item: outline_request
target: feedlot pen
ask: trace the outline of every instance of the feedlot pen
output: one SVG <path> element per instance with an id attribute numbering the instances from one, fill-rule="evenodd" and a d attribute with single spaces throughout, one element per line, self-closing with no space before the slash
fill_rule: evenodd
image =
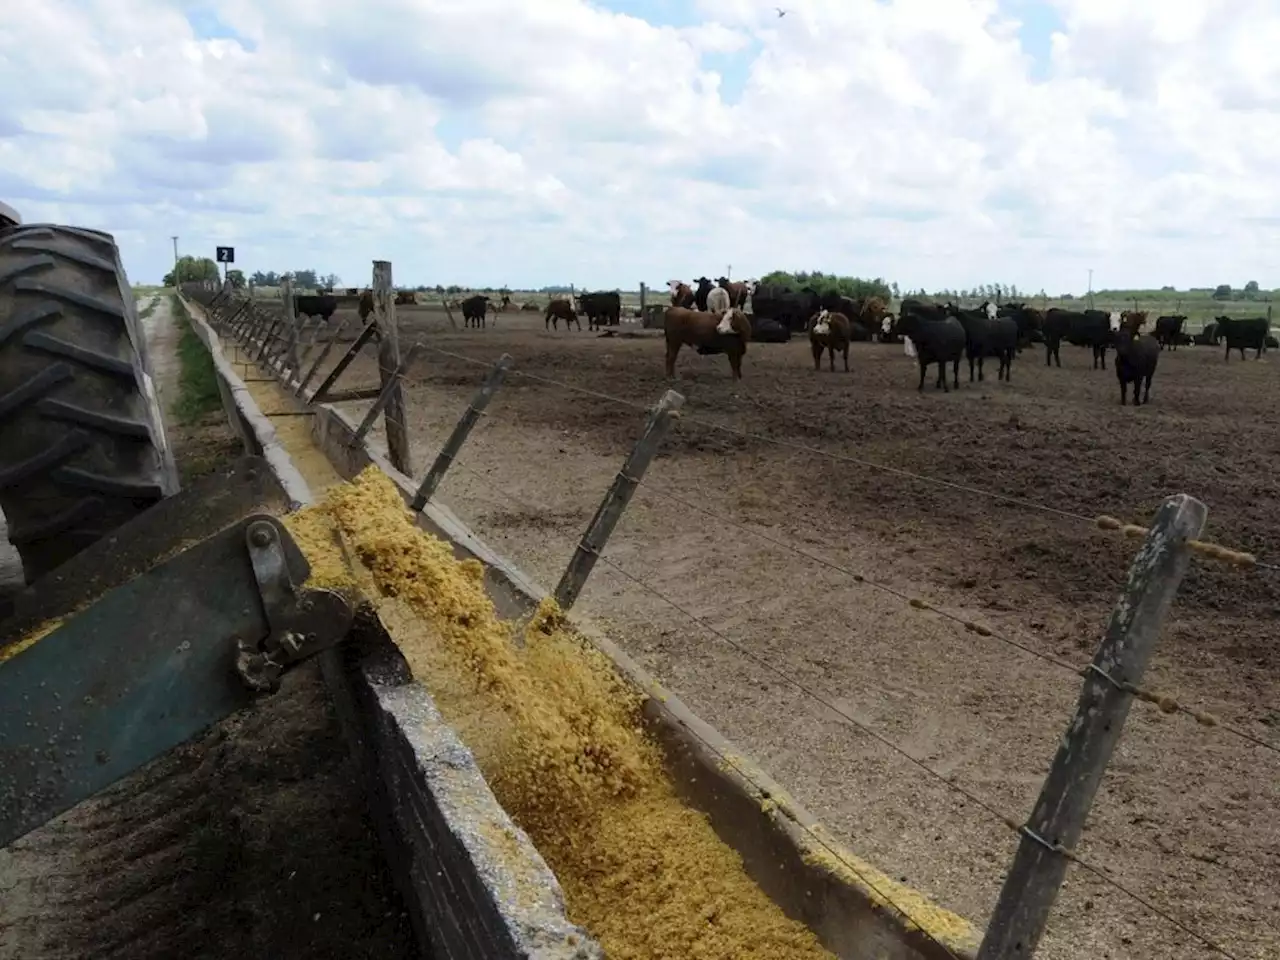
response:
<path id="1" fill-rule="evenodd" d="M 1031 347 L 1014 363 L 1013 382 L 969 384 L 962 369 L 960 391 L 917 394 L 915 365 L 898 346 L 855 344 L 849 373 L 815 373 L 806 339 L 782 345 L 751 344 L 740 384 L 730 381 L 726 359 L 681 351 L 675 386 L 688 400 L 577 604 L 698 713 L 754 757 L 858 854 L 902 872 L 900 878 L 981 925 L 993 906 L 1017 839 L 1002 823 L 775 672 L 773 668 L 1019 823 L 1026 817 L 1076 702 L 1081 680 L 1061 665 L 1082 666 L 1092 657 L 1133 556 L 1135 543 L 1068 516 L 837 459 L 850 457 L 1087 517 L 1105 514 L 1145 524 L 1166 495 L 1185 491 L 1209 505 L 1206 539 L 1280 560 L 1280 517 L 1274 509 L 1280 425 L 1263 414 L 1277 387 L 1274 360 L 1223 363 L 1220 348 L 1163 352 L 1148 408 L 1119 407 L 1115 372 L 1091 370 L 1088 350 L 1064 348 L 1062 369 L 1045 369 L 1042 348 Z M 1243 959 L 1280 956 L 1280 652 L 1280 573 L 1196 561 L 1182 586 L 1143 684 L 1217 716 L 1231 731 L 1136 703 L 1077 852 L 1150 903 Z M 520 375 L 510 374 L 435 496 L 544 585 L 553 584 L 644 422 L 642 410 L 664 392 L 661 338 L 544 333 L 540 316 L 505 314 L 484 330 L 452 330 L 438 309 L 397 307 L 403 348 L 420 339 L 430 348 L 405 382 L 415 473 L 420 478 L 484 376 L 484 365 L 509 352 Z M 1072 867 L 1037 957 L 1201 958 L 1215 953 L 1086 871 Z M 343 378 L 343 386 L 377 383 L 375 349 L 369 347 Z M 988 625 L 999 637 L 979 635 L 890 591 Z M 809 552 L 891 589 L 882 589 L 816 563 L 765 538 Z"/>

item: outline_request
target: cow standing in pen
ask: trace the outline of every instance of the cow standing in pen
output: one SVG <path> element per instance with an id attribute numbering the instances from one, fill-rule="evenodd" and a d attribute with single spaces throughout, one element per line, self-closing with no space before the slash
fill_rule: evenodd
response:
<path id="1" fill-rule="evenodd" d="M 1160 343 L 1150 334 L 1139 334 L 1147 318 L 1146 312 L 1132 312 L 1124 314 L 1116 338 L 1115 368 L 1120 388 L 1122 406 L 1126 404 L 1127 388 L 1132 383 L 1134 407 L 1150 402 L 1150 390 L 1161 349 Z"/>

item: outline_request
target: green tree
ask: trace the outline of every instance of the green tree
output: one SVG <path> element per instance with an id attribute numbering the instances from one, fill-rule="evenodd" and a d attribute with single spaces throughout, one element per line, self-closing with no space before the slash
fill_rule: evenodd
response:
<path id="1" fill-rule="evenodd" d="M 1247 299 L 1253 299 L 1257 297 L 1259 293 L 1259 283 L 1255 280 L 1249 280 L 1244 287 L 1244 294 Z"/>
<path id="2" fill-rule="evenodd" d="M 868 279 L 824 273 L 820 271 L 808 272 L 803 271 L 794 273 L 778 270 L 766 274 L 760 278 L 761 285 L 777 286 L 787 290 L 796 291 L 809 288 L 821 294 L 832 293 L 857 299 L 873 296 L 889 301 L 894 295 L 891 286 L 881 278 Z"/>
<path id="3" fill-rule="evenodd" d="M 196 258 L 188 255 L 180 257 L 174 269 L 165 275 L 162 282 L 164 286 L 176 286 L 180 283 L 186 283 L 221 280 L 221 274 L 218 264 L 210 258 Z"/>
<path id="4" fill-rule="evenodd" d="M 1231 298 L 1232 294 L 1232 287 L 1228 284 L 1220 284 L 1215 289 L 1212 295 L 1213 299 L 1220 300 L 1227 300 Z"/>
<path id="5" fill-rule="evenodd" d="M 893 297 L 896 299 L 900 297 L 900 291 L 898 283 L 896 281 L 891 284 L 891 289 Z"/>
<path id="6" fill-rule="evenodd" d="M 234 289 L 243 289 L 246 285 L 246 279 L 243 271 L 236 269 L 228 269 L 227 278 Z"/>

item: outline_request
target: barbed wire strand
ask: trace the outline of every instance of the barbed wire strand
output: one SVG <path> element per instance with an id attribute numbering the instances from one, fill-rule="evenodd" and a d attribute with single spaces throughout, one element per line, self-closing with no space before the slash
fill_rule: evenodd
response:
<path id="1" fill-rule="evenodd" d="M 891 740 L 837 707 L 782 669 L 738 643 L 641 578 L 634 575 L 600 552 L 596 554 L 596 559 L 636 586 L 668 605 L 698 626 L 736 651 L 782 679 L 854 727 L 903 758 L 931 778 L 943 784 L 973 803 L 1021 839 L 1029 829 L 951 779 L 936 771 Z M 1086 860 L 1076 853 L 1055 844 L 1054 850 L 1121 892 L 1167 923 L 1230 960 L 1240 959 L 1204 935 L 1182 923 L 1157 906 L 1113 879 L 1107 872 Z M 526 509 L 546 512 L 546 508 L 532 505 L 461 461 L 453 463 L 499 493 L 521 503 Z"/>
<path id="2" fill-rule="evenodd" d="M 930 603 L 766 535 L 668 492 L 664 495 L 691 509 L 697 510 L 773 544 L 895 596 L 917 609 L 931 610 L 972 632 L 991 637 L 1077 676 L 1081 674 L 1081 669 L 1005 636 L 986 626 L 953 614 Z M 1216 727 L 1255 745 L 1279 754 L 1280 748 L 1263 739 L 1225 722 L 1214 714 L 1183 704 L 1176 697 L 1126 683 L 1125 688 L 1140 699 L 1156 706 L 1166 713 L 1180 713 L 1191 717 L 1203 726 Z M 1194 540 L 1188 542 L 1193 551 L 1238 565 L 1258 566 L 1264 569 L 1280 569 L 1272 565 L 1258 562 L 1253 556 L 1214 544 Z M 1054 508 L 1044 508 L 1089 524 L 1096 529 L 1116 531 L 1128 537 L 1146 536 L 1147 528 L 1103 515 L 1093 518 Z M 571 390 L 647 412 L 650 408 L 642 404 L 514 369 L 509 374 Z M 418 342 L 424 350 L 457 359 L 487 369 L 493 366 L 489 362 Z M 686 417 L 690 421 L 746 436 L 757 436 L 766 442 L 787 443 Z M 935 479 L 889 467 L 883 468 L 931 482 Z M 801 449 L 830 457 L 840 456 L 801 444 Z M 990 494 L 973 488 L 959 488 L 1002 499 L 1001 494 Z M 1034 502 L 1012 498 L 1016 502 L 1038 507 Z M 403 427 L 408 426 L 396 418 L 389 417 Z M 650 490 L 662 494 L 651 485 L 647 485 Z M 864 462 L 853 457 L 852 463 Z"/>
<path id="3" fill-rule="evenodd" d="M 950 778 L 936 771 L 891 740 L 837 707 L 826 698 L 819 695 L 784 670 L 738 643 L 641 578 L 632 574 L 600 552 L 596 558 L 631 583 L 665 603 L 694 623 L 748 659 L 782 679 L 854 727 L 900 756 L 931 778 L 950 788 L 977 806 L 997 821 L 1021 837 L 1025 834 L 1026 828 Z M 1055 844 L 1054 850 L 1121 892 L 1170 925 L 1230 960 L 1239 960 L 1234 955 L 1212 940 L 1182 923 L 1154 904 L 1113 879 L 1107 872 L 1086 860 L 1076 853 Z M 538 507 L 504 489 L 462 461 L 455 459 L 452 464 L 530 510 L 537 512 L 546 512 L 546 508 Z M 857 869 L 806 828 L 806 832 L 836 856 L 857 875 Z M 885 899 L 932 940 L 933 938 L 922 925 L 911 919 L 909 915 L 886 897 Z M 634 406 L 640 405 L 598 393 L 601 398 Z M 938 946 L 954 956 L 948 948 L 935 940 Z M 1071 513 L 1046 509 L 1087 520 Z M 760 438 L 768 442 L 786 443 L 768 438 Z M 570 386 L 547 379 L 552 385 Z M 484 361 L 469 361 L 491 366 Z M 813 448 L 820 456 L 826 454 Z M 748 779 L 740 769 L 738 773 Z M 1007 498 L 1017 503 L 1017 498 Z M 719 429 L 718 425 L 708 424 Z M 916 475 L 903 472 L 908 476 Z"/>
<path id="4" fill-rule="evenodd" d="M 917 610 L 932 611 L 973 633 L 997 640 L 1051 665 L 1079 679 L 1088 668 L 1074 665 L 1044 653 L 987 626 L 952 613 L 938 606 L 899 589 L 856 572 L 846 567 L 745 525 L 645 480 L 640 484 L 641 488 L 750 534 L 778 548 L 786 550 L 854 580 L 891 595 Z M 1216 727 L 1251 744 L 1280 755 L 1280 747 L 1222 720 L 1216 714 L 1183 704 L 1172 695 L 1126 682 L 1111 681 L 1122 689 L 1167 714 L 1174 713 L 1188 716 L 1204 727 Z M 1145 536 L 1146 528 L 1125 524 L 1125 533 L 1130 536 L 1140 530 Z M 462 358 L 481 365 L 492 366 L 481 361 Z M 427 347 L 438 352 L 445 352 L 435 348 Z"/>
<path id="5" fill-rule="evenodd" d="M 825 450 L 811 445 L 752 432 L 690 415 L 682 411 L 675 416 L 677 421 L 838 462 L 870 469 L 956 491 L 1086 524 L 1096 530 L 1113 531 L 1132 536 L 1137 531 L 1146 532 L 1146 528 L 1135 524 L 1128 524 L 1104 514 L 1091 517 L 1084 514 L 968 485 L 945 480 L 854 456 Z M 1193 539 L 1188 544 L 1194 553 L 1241 567 L 1280 572 L 1280 565 L 1260 561 L 1251 553 Z M 645 412 L 650 410 L 651 406 L 512 367 L 508 374 Z M 492 362 L 427 345 L 428 351 L 482 367 L 490 367 Z"/>
<path id="6" fill-rule="evenodd" d="M 852 570 L 847 567 L 746 525 L 671 492 L 668 488 L 656 486 L 647 479 L 640 483 L 640 488 L 656 496 L 670 500 L 835 572 L 899 599 L 914 609 L 933 612 L 973 633 L 999 641 L 1078 678 L 1088 670 L 1088 666 L 1077 666 L 1027 645 L 987 626 L 965 618 L 883 582 Z M 1214 714 L 1185 705 L 1170 695 L 1125 682 L 1112 680 L 1113 684 L 1167 713 L 1179 713 L 1190 717 L 1202 726 L 1215 727 L 1279 755 L 1280 747 L 1221 720 Z"/>
<path id="7" fill-rule="evenodd" d="M 906 920 L 912 926 L 919 930 L 932 942 L 954 960 L 961 960 L 947 945 L 936 938 L 923 923 L 915 919 L 908 910 L 896 902 L 841 851 L 835 848 L 806 824 L 792 817 L 791 822 L 801 829 L 812 841 L 818 844 Z M 532 512 L 548 512 L 547 508 L 537 506 L 498 487 L 468 464 L 455 460 L 453 466 L 474 477 L 492 488 L 494 492 L 485 497 L 493 503 L 503 505 L 497 494 L 508 497 Z M 699 735 L 696 730 L 681 722 L 680 727 L 690 733 L 724 763 L 764 796 L 770 796 L 769 792 L 757 784 L 751 775 L 715 746 Z M 679 721 L 659 699 L 651 698 L 661 710 L 674 720 Z M 598 555 L 597 559 L 607 562 L 604 557 Z"/>
<path id="8" fill-rule="evenodd" d="M 751 535 L 778 548 L 786 550 L 854 580 L 891 595 L 917 610 L 934 612 L 971 632 L 994 639 L 1079 678 L 1088 670 L 1044 653 L 987 626 L 952 613 L 934 604 L 803 549 L 754 529 L 648 482 L 641 485 L 651 493 L 671 500 Z M 1123 681 L 1111 680 L 1114 685 L 1164 712 L 1188 716 L 1204 727 L 1216 727 L 1231 735 L 1280 756 L 1280 747 L 1222 720 L 1216 714 L 1184 704 L 1172 695 Z M 1099 520 L 1111 521 L 1106 529 L 1118 529 L 1127 536 L 1145 535 L 1147 528 L 1121 522 L 1109 517 L 1099 517 L 1089 523 L 1100 526 Z M 491 363 L 418 342 L 423 349 L 455 358 L 485 368 L 492 368 Z M 600 393 L 598 397 L 619 402 L 648 413 L 649 407 Z M 569 386 L 556 381 L 513 370 L 509 373 L 556 385 Z M 384 412 L 384 416 L 404 428 L 408 425 Z"/>

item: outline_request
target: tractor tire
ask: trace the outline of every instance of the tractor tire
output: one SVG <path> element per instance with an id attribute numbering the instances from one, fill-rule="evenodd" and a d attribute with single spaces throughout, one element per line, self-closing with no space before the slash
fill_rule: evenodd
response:
<path id="1" fill-rule="evenodd" d="M 34 223 L 0 232 L 0 508 L 7 522 L 9 539 L 21 557 L 26 583 L 31 583 L 178 488 L 177 468 L 166 438 L 136 305 L 112 236 L 98 231 Z"/>

